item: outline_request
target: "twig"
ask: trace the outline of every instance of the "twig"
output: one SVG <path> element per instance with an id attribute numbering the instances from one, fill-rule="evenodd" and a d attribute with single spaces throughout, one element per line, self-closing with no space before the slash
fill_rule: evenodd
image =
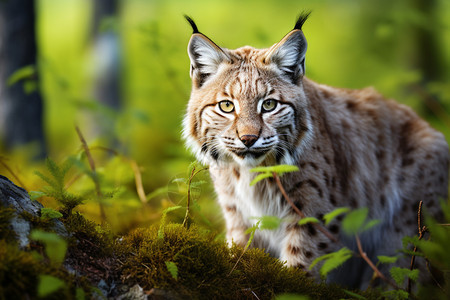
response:
<path id="1" fill-rule="evenodd" d="M 419 234 L 418 240 L 422 239 L 424 234 L 427 230 L 427 226 L 422 226 L 422 209 L 423 201 L 420 201 L 419 204 L 417 216 L 418 220 L 418 236 Z M 407 292 L 411 294 L 412 282 L 411 280 L 408 276 L 408 281 Z M 415 255 L 412 255 L 410 267 L 411 272 L 414 268 L 415 262 Z M 417 250 L 417 246 L 414 246 L 413 252 L 414 254 Z"/>
<path id="2" fill-rule="evenodd" d="M 93 174 L 93 179 L 96 191 L 97 197 L 99 202 L 100 212 L 101 218 L 103 222 L 106 220 L 106 216 L 103 205 L 101 201 L 103 196 L 100 187 L 96 171 L 95 162 L 91 154 L 88 146 L 85 139 L 81 132 L 81 131 L 78 126 L 75 126 L 76 131 L 82 144 L 82 146 L 86 154 L 91 170 Z"/>
<path id="3" fill-rule="evenodd" d="M 196 170 L 195 166 L 194 165 L 188 180 L 187 195 L 187 202 L 186 213 L 182 224 L 185 228 L 189 228 L 189 215 L 190 211 L 191 193 L 191 184 L 194 177 L 199 173 L 204 170 L 206 170 L 206 168 L 203 168 L 197 171 Z"/>
<path id="4" fill-rule="evenodd" d="M 136 188 L 139 198 L 143 204 L 147 202 L 147 200 L 145 192 L 143 185 L 141 173 L 138 165 L 136 161 L 130 159 L 129 161 L 133 170 L 135 177 L 135 182 Z"/>
<path id="5" fill-rule="evenodd" d="M 261 300 L 260 299 L 257 295 L 253 290 L 250 290 L 254 297 L 256 297 L 257 300 Z"/>
<path id="6" fill-rule="evenodd" d="M 241 254 L 232 268 L 228 275 L 228 277 L 230 276 L 237 266 L 243 256 L 250 246 L 253 241 L 256 230 L 259 228 L 260 221 L 258 221 L 252 228 L 249 239 L 248 240 L 246 245 L 243 250 Z"/>
<path id="7" fill-rule="evenodd" d="M 191 185 L 192 179 L 194 175 L 195 170 L 195 166 L 194 166 L 188 179 L 187 196 L 187 204 L 185 216 L 183 221 L 182 226 L 188 228 L 189 226 L 188 220 L 189 218 L 190 209 L 191 191 Z"/>
<path id="8" fill-rule="evenodd" d="M 91 150 L 102 150 L 107 152 L 111 152 L 114 155 L 120 157 L 131 165 L 135 178 L 136 191 L 137 191 L 139 199 L 140 199 L 142 203 L 146 203 L 148 201 L 147 200 L 142 180 L 142 175 L 140 171 L 139 166 L 135 160 L 126 157 L 115 150 L 107 147 L 100 146 L 96 146 L 96 147 L 91 148 Z"/>
<path id="9" fill-rule="evenodd" d="M 281 192 L 283 196 L 286 200 L 291 206 L 294 210 L 301 218 L 305 218 L 306 217 L 304 213 L 296 206 L 287 194 L 284 188 L 278 175 L 274 172 L 273 171 L 273 176 L 277 184 L 277 185 Z M 331 240 L 336 243 L 339 243 L 338 239 L 333 236 L 328 230 L 319 224 L 317 223 L 312 223 L 315 227 Z"/>
<path id="10" fill-rule="evenodd" d="M 235 269 L 245 253 L 247 249 L 247 247 L 245 247 L 241 254 L 238 258 L 236 262 L 233 266 L 228 275 L 229 277 Z"/>
<path id="11" fill-rule="evenodd" d="M 395 289 L 400 290 L 401 288 L 387 278 L 373 263 L 367 255 L 363 250 L 359 236 L 355 235 L 356 240 L 359 254 L 366 262 L 375 273 L 377 277 L 378 277 L 390 285 Z M 291 206 L 298 215 L 302 218 L 306 217 L 302 211 L 296 206 L 287 194 L 284 188 L 278 175 L 273 171 L 273 176 L 283 196 L 286 200 Z M 340 243 L 326 228 L 321 225 L 317 223 L 313 223 L 313 225 L 331 240 L 336 243 Z M 426 229 L 424 225 L 422 229 Z M 410 295 L 412 294 L 408 292 Z"/>
<path id="12" fill-rule="evenodd" d="M 379 278 L 386 282 L 390 285 L 396 289 L 401 289 L 396 284 L 392 282 L 387 278 L 381 272 L 373 263 L 364 251 L 363 251 L 360 239 L 358 235 L 355 235 L 355 237 L 357 244 L 358 250 L 360 255 L 372 269 Z"/>

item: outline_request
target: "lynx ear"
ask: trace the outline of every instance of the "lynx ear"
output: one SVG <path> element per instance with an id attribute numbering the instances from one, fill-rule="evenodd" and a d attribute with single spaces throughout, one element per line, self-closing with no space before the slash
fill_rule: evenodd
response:
<path id="1" fill-rule="evenodd" d="M 196 87 L 200 88 L 207 79 L 210 76 L 216 73 L 221 63 L 229 60 L 228 55 L 210 39 L 198 31 L 197 27 L 191 18 L 185 16 L 188 21 L 191 25 L 193 29 L 193 34 L 189 42 L 188 49 L 188 53 L 191 63 L 190 75 Z"/>
<path id="2" fill-rule="evenodd" d="M 301 29 L 303 24 L 309 15 L 309 13 L 303 14 L 299 17 L 293 30 L 286 35 L 281 41 L 270 48 L 268 54 L 266 55 L 265 62 L 269 64 L 272 63 L 276 65 L 293 83 L 297 83 L 299 78 L 305 74 L 305 56 L 307 48 L 307 44 L 306 39 Z"/>

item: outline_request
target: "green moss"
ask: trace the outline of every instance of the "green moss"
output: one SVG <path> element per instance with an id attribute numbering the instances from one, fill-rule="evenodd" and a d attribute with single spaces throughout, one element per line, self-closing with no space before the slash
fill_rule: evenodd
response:
<path id="1" fill-rule="evenodd" d="M 244 299 L 255 299 L 255 295 L 261 299 L 270 299 L 280 294 L 286 293 L 306 295 L 313 299 L 337 299 L 350 297 L 339 287 L 334 285 L 318 284 L 301 269 L 289 268 L 260 249 L 250 249 L 241 256 L 243 249 L 236 246 L 229 249 L 224 241 L 217 239 L 215 235 L 194 225 L 188 229 L 178 224 L 170 224 L 161 228 L 154 226 L 147 229 L 137 229 L 122 237 L 122 241 L 118 243 L 110 231 L 76 213 L 61 219 L 70 235 L 68 252 L 66 260 L 78 273 L 87 275 L 89 278 L 70 275 L 64 268 L 49 263 L 46 259 L 38 258 L 30 252 L 19 250 L 16 244 L 5 239 L 12 234 L 8 226 L 13 213 L 11 209 L 0 208 L 0 299 L 19 298 L 27 297 L 36 298 L 40 275 L 48 275 L 56 277 L 64 281 L 64 286 L 48 297 L 58 299 L 74 299 L 77 287 L 82 287 L 87 297 L 91 296 L 90 284 L 96 284 L 100 279 L 115 278 L 117 283 L 120 277 L 130 286 L 138 284 L 146 290 L 157 288 L 167 291 L 169 296 L 193 299 L 215 298 Z M 47 225 L 31 215 L 24 215 L 28 220 L 41 229 Z M 366 291 L 363 295 L 371 300 L 380 294 Z M 43 253 L 42 245 L 33 243 L 30 248 Z"/>
<path id="2" fill-rule="evenodd" d="M 62 269 L 54 267 L 41 261 L 33 256 L 32 253 L 19 250 L 16 245 L 8 243 L 4 240 L 0 240 L 0 299 L 12 299 L 37 298 L 37 291 L 39 283 L 39 275 L 49 275 L 60 278 L 65 282 L 64 286 L 56 292 L 47 297 L 49 299 L 75 299 L 75 291 L 78 286 L 83 288 L 87 291 L 91 290 L 85 278 L 75 277 Z"/>
<path id="3" fill-rule="evenodd" d="M 233 267 L 244 249 L 236 247 L 229 249 L 224 242 L 215 240 L 215 236 L 210 233 L 202 231 L 196 226 L 187 229 L 180 225 L 169 225 L 164 228 L 164 238 L 158 238 L 158 228 L 140 229 L 134 231 L 123 239 L 122 255 L 126 257 L 122 270 L 123 276 L 131 284 L 139 283 L 144 289 L 157 288 L 174 291 L 182 298 L 208 298 L 253 299 L 255 294 L 261 299 L 270 299 L 280 293 L 295 293 L 307 295 L 312 299 L 331 299 L 348 298 L 347 294 L 338 286 L 322 284 L 318 284 L 303 271 L 299 269 L 289 268 L 260 249 L 250 249 L 242 257 L 233 271 Z M 166 262 L 174 262 L 179 272 L 177 278 L 173 277 L 167 268 Z"/>
<path id="4" fill-rule="evenodd" d="M 103 257 L 112 255 L 115 249 L 114 236 L 107 228 L 99 226 L 94 222 L 87 219 L 79 213 L 72 213 L 69 217 L 62 219 L 63 222 L 67 230 L 71 235 L 72 237 L 69 242 L 69 246 L 80 248 L 91 256 L 96 257 Z M 86 248 L 81 246 L 86 245 Z"/>
<path id="5" fill-rule="evenodd" d="M 40 229 L 46 231 L 52 231 L 52 227 L 55 225 L 51 219 L 45 219 L 38 216 L 36 216 L 26 211 L 22 211 L 20 214 L 20 218 L 21 217 L 25 220 L 31 223 L 31 227 L 34 229 Z"/>
<path id="6" fill-rule="evenodd" d="M 154 226 L 149 229 L 138 229 L 126 236 L 123 241 L 123 254 L 128 257 L 122 269 L 123 275 L 130 284 L 138 283 L 145 289 L 157 288 L 173 290 L 181 295 L 197 298 L 204 294 L 213 297 L 220 297 L 225 290 L 217 288 L 225 285 L 229 289 L 235 290 L 236 286 L 227 279 L 224 283 L 222 279 L 231 269 L 231 264 L 229 260 L 229 250 L 220 242 L 214 240 L 214 236 L 205 232 L 200 232 L 197 227 L 193 226 L 188 230 L 180 225 L 169 225 L 164 228 L 164 238 L 158 238 L 158 228 Z M 174 262 L 178 269 L 178 280 L 172 277 L 168 270 L 165 262 Z"/>
<path id="7" fill-rule="evenodd" d="M 16 241 L 17 237 L 15 233 L 11 228 L 10 222 L 14 215 L 14 209 L 10 208 L 7 208 L 0 205 L 0 239 L 3 239 L 9 242 L 13 242 Z"/>
<path id="8" fill-rule="evenodd" d="M 82 288 L 86 296 L 91 295 L 91 286 L 87 278 L 69 274 L 66 269 L 50 263 L 47 259 L 44 259 L 36 253 L 44 253 L 43 246 L 39 243 L 31 243 L 30 248 L 36 251 L 31 252 L 19 249 L 16 240 L 16 235 L 10 225 L 10 221 L 14 216 L 15 210 L 11 208 L 7 208 L 0 206 L 0 299 L 10 299 L 37 298 L 37 293 L 41 275 L 49 275 L 58 278 L 64 282 L 63 287 L 46 297 L 46 299 L 75 299 L 76 291 L 77 288 Z M 33 229 L 38 229 L 50 231 L 53 225 L 52 220 L 46 220 L 35 216 L 27 212 L 22 212 L 19 216 L 30 222 Z M 83 230 L 92 230 L 95 232 L 93 225 L 87 227 Z M 79 222 L 81 226 L 87 225 L 88 221 L 83 222 Z M 104 253 L 109 251 L 113 250 L 103 250 Z M 93 240 L 98 242 L 98 239 Z"/>
<path id="9" fill-rule="evenodd" d="M 8 243 L 4 240 L 0 240 L 0 299 L 13 299 L 13 297 L 19 298 L 29 296 L 36 295 L 37 280 L 36 275 L 40 270 L 40 266 L 35 261 L 30 253 L 19 251 L 17 247 Z"/>

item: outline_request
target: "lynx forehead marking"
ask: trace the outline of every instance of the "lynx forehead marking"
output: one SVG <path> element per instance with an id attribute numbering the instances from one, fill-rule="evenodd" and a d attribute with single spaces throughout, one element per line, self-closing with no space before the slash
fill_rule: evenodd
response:
<path id="1" fill-rule="evenodd" d="M 256 231 L 252 245 L 263 248 L 291 266 L 307 268 L 316 257 L 337 250 L 338 245 L 330 241 L 312 225 L 298 225 L 299 217 L 283 197 L 273 179 L 268 179 L 250 187 L 256 174 L 249 171 L 253 167 L 280 164 L 295 164 L 301 170 L 281 176 L 282 184 L 295 206 L 307 216 L 315 216 L 319 219 L 338 207 L 369 208 L 369 217 L 381 220 L 379 225 L 360 237 L 364 247 L 373 257 L 396 254 L 395 250 L 401 248 L 401 237 L 417 235 L 416 223 L 418 203 L 423 200 L 429 214 L 436 217 L 442 216 L 438 204 L 438 198 L 446 199 L 448 195 L 449 148 L 443 135 L 433 129 L 410 109 L 391 100 L 386 100 L 373 89 L 352 90 L 335 88 L 313 82 L 304 76 L 307 43 L 301 27 L 309 14 L 300 15 L 294 29 L 269 49 L 257 49 L 247 46 L 233 50 L 222 48 L 200 32 L 192 20 L 188 19 L 194 30 L 187 50 L 191 63 L 192 92 L 183 124 L 183 135 L 187 144 L 201 162 L 208 165 L 220 205 L 226 221 L 227 241 L 245 245 L 250 237 L 244 232 L 257 222 L 255 218 L 267 215 L 275 216 L 283 220 L 279 228 L 273 231 Z M 362 269 L 358 262 L 350 262 L 341 267 L 342 276 L 333 272 L 327 280 L 356 287 L 364 287 L 368 284 L 361 275 L 372 271 Z M 326 227 L 349 248 L 356 246 L 341 231 L 342 214 Z M 230 110 L 221 110 L 220 101 L 230 101 L 233 106 Z M 409 268 L 409 262 L 399 260 L 398 266 Z M 425 268 L 425 262 L 418 259 L 419 268 Z M 319 278 L 317 268 L 311 272 Z"/>

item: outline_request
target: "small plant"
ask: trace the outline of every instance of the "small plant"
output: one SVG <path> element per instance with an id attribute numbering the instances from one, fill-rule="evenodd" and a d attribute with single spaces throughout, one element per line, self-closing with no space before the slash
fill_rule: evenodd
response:
<path id="1" fill-rule="evenodd" d="M 167 208 L 163 211 L 161 219 L 160 224 L 158 231 L 158 239 L 164 239 L 164 228 L 166 225 L 166 219 L 167 213 L 181 208 L 181 206 L 172 206 L 174 207 L 169 207 Z"/>
<path id="2" fill-rule="evenodd" d="M 56 162 L 49 158 L 47 158 L 46 163 L 47 169 L 50 173 L 49 175 L 45 175 L 38 171 L 34 172 L 49 185 L 43 188 L 42 189 L 42 193 L 37 193 L 31 194 L 39 197 L 43 195 L 55 198 L 57 201 L 63 205 L 62 210 L 66 215 L 70 215 L 73 209 L 84 202 L 81 197 L 71 193 L 66 190 L 65 185 L 65 178 L 68 172 L 73 165 L 73 162 L 70 158 L 59 165 Z"/>
<path id="3" fill-rule="evenodd" d="M 194 181 L 195 176 L 199 174 L 201 172 L 205 170 L 207 170 L 207 168 L 199 168 L 197 162 L 194 162 L 189 166 L 190 174 L 187 181 L 187 198 L 186 213 L 183 222 L 183 226 L 188 227 L 189 227 L 190 210 L 191 206 L 191 201 L 193 201 L 192 196 L 192 191 L 193 187 L 194 189 L 205 183 L 204 181 Z"/>

